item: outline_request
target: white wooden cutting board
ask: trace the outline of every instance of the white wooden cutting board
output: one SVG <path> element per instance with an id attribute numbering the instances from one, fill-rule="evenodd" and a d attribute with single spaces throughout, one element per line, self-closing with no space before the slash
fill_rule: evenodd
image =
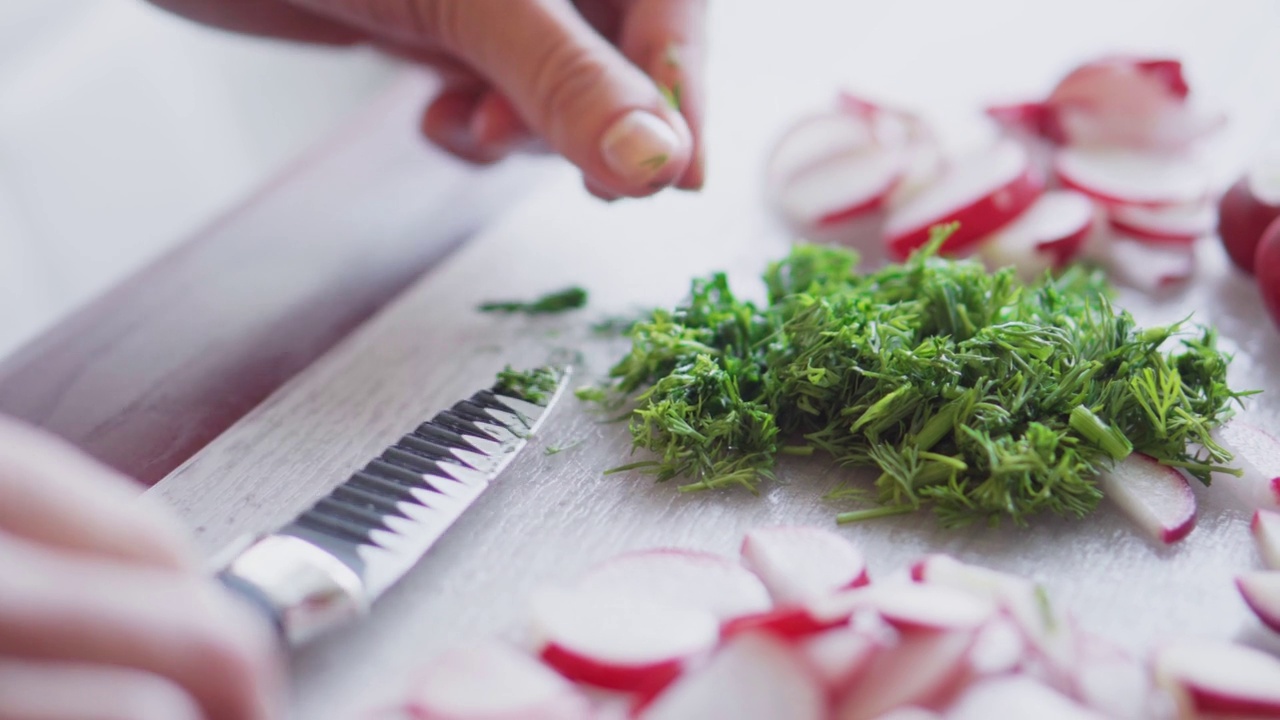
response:
<path id="1" fill-rule="evenodd" d="M 762 294 L 756 278 L 766 262 L 785 253 L 789 239 L 770 222 L 760 200 L 761 169 L 769 144 L 788 120 L 842 86 L 924 109 L 954 149 L 977 143 L 989 132 L 976 112 L 981 102 L 1042 93 L 1071 63 L 1109 49 L 1170 51 L 1187 60 L 1192 83 L 1230 111 L 1235 122 L 1217 157 L 1226 178 L 1274 123 L 1280 73 L 1280 7 L 1268 0 L 1186 2 L 1093 0 L 1058 6 L 1014 0 L 829 3 L 714 3 L 710 185 L 705 193 L 608 206 L 586 197 L 569 171 L 553 170 L 549 182 L 345 342 L 151 491 L 182 514 L 210 554 L 240 533 L 270 530 L 285 522 L 416 423 L 490 381 L 503 364 L 534 365 L 559 347 L 583 352 L 582 382 L 600 376 L 622 347 L 586 333 L 589 321 L 638 306 L 678 302 L 691 276 L 725 268 L 748 296 Z M 344 718 L 393 697 L 427 657 L 453 643 L 493 635 L 520 637 L 527 594 L 539 585 L 569 578 L 593 562 L 627 549 L 671 544 L 734 553 L 745 529 L 774 522 L 832 525 L 838 507 L 818 499 L 836 478 L 811 462 L 783 465 L 778 483 L 758 498 L 744 493 L 684 494 L 633 475 L 602 477 L 601 471 L 628 460 L 626 427 L 600 423 L 569 397 L 529 448 L 414 570 L 377 605 L 371 619 L 295 654 L 296 718 Z M 874 574 L 886 574 L 926 551 L 941 551 L 1042 579 L 1058 605 L 1071 609 L 1085 626 L 1136 649 L 1176 633 L 1245 640 L 1280 647 L 1250 616 L 1232 586 L 1232 576 L 1257 564 L 1244 510 L 1214 492 L 1202 492 L 1200 527 L 1175 549 L 1156 548 L 1108 507 L 1081 523 L 1044 519 L 1028 530 L 939 531 L 929 516 L 895 518 L 839 529 L 867 551 Z M 1254 287 L 1228 269 L 1217 247 L 1207 245 L 1200 275 L 1189 291 L 1156 303 L 1126 295 L 1125 302 L 1146 322 L 1168 321 L 1195 310 L 1200 321 L 1215 324 L 1239 356 L 1231 376 L 1238 385 L 1270 391 L 1252 403 L 1249 414 L 1272 425 L 1280 418 L 1280 335 L 1263 315 Z M 546 319 L 502 318 L 474 312 L 481 300 L 530 297 L 571 284 L 585 285 L 593 298 L 587 311 Z M 545 447 L 579 443 L 565 452 L 546 456 Z"/>

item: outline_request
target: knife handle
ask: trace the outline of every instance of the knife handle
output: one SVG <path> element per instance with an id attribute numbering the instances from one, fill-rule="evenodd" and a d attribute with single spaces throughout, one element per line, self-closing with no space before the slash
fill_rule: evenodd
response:
<path id="1" fill-rule="evenodd" d="M 298 646 L 331 629 L 354 620 L 365 614 L 368 608 L 362 581 L 357 574 L 336 557 L 306 540 L 291 535 L 274 534 L 241 544 L 246 546 L 216 575 L 224 586 L 261 610 L 276 628 L 284 642 L 291 646 Z"/>

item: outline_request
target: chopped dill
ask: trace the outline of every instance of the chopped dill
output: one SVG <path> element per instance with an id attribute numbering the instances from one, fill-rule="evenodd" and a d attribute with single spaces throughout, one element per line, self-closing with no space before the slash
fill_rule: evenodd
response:
<path id="1" fill-rule="evenodd" d="M 553 456 L 572 449 L 582 444 L 585 441 L 582 439 L 578 439 L 576 440 L 564 445 L 550 445 L 545 448 L 544 454 L 547 456 Z"/>
<path id="2" fill-rule="evenodd" d="M 571 287 L 548 294 L 531 302 L 507 301 L 488 302 L 480 305 L 477 309 L 482 312 L 521 313 L 532 315 L 545 314 L 554 314 L 584 307 L 588 297 L 587 291 L 580 287 Z"/>
<path id="3" fill-rule="evenodd" d="M 544 404 L 556 390 L 558 382 L 556 374 L 548 367 L 541 367 L 526 371 L 517 371 L 508 365 L 497 374 L 497 379 L 492 391 L 496 393 L 518 398 L 539 405 Z"/>
<path id="4" fill-rule="evenodd" d="M 1103 497 L 1095 476 L 1135 450 L 1185 470 L 1207 485 L 1233 458 L 1209 437 L 1248 393 L 1235 392 L 1225 383 L 1229 357 L 1217 349 L 1214 330 L 1177 324 L 1141 330 L 1128 312 L 1114 309 L 1103 276 L 1079 267 L 1025 286 L 1010 269 L 990 273 L 978 262 L 936 256 L 953 226 L 936 229 L 932 242 L 906 262 L 863 275 L 855 272 L 858 255 L 843 249 L 802 244 L 764 273 L 769 299 L 762 307 L 734 296 L 723 273 L 693 281 L 688 301 L 673 310 L 658 309 L 628 330 L 632 348 L 611 370 L 607 385 L 579 390 L 579 397 L 613 410 L 627 407 L 634 449 L 651 451 L 652 459 L 626 466 L 664 480 L 683 477 L 682 491 L 739 487 L 753 492 L 772 479 L 778 455 L 818 451 L 840 467 L 873 468 L 875 478 L 869 485 L 848 480 L 827 497 L 863 501 L 839 518 L 846 522 L 930 508 L 945 527 L 1010 519 L 1019 526 L 1040 513 L 1079 518 L 1092 511 Z"/>

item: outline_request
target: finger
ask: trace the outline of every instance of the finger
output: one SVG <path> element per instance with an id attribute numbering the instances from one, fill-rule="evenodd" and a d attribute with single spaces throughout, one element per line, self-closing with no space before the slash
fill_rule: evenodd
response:
<path id="1" fill-rule="evenodd" d="M 608 202 L 612 202 L 618 200 L 620 196 L 598 185 L 588 178 L 584 178 L 584 187 L 591 195 L 601 200 Z"/>
<path id="2" fill-rule="evenodd" d="M 472 118 L 479 104 L 482 92 L 473 88 L 446 90 L 436 97 L 428 107 L 422 119 L 421 128 L 424 135 L 437 145 L 460 158 L 476 164 L 490 164 L 500 159 L 503 155 L 493 153 L 490 149 L 478 145 L 471 133 Z"/>
<path id="3" fill-rule="evenodd" d="M 192 698 L 171 682 L 157 675 L 126 668 L 40 661 L 34 662 L 0 658 L 0 696 L 3 700 L 0 715 L 6 720 L 204 720 L 203 714 Z"/>
<path id="4" fill-rule="evenodd" d="M 38 543 L 116 559 L 175 568 L 197 568 L 197 554 L 176 521 L 157 506 L 139 501 L 140 487 L 61 440 L 11 420 L 0 418 L 0 529 Z"/>
<path id="5" fill-rule="evenodd" d="M 242 33 L 315 43 L 341 45 L 355 44 L 363 39 L 362 34 L 344 25 L 274 0 L 221 0 L 213 3 L 208 0 L 150 0 L 157 6 L 204 24 Z"/>
<path id="6" fill-rule="evenodd" d="M 197 702 L 207 717 L 264 720 L 275 716 L 279 706 L 281 675 L 274 638 L 264 621 L 210 582 L 197 576 L 178 576 L 170 572 L 56 552 L 12 537 L 0 539 L 0 565 L 6 572 L 0 580 L 0 655 L 25 660 L 112 665 L 155 674 L 177 685 Z"/>
<path id="7" fill-rule="evenodd" d="M 469 130 L 472 137 L 477 145 L 494 153 L 504 155 L 517 151 L 533 151 L 543 148 L 542 143 L 535 137 L 508 100 L 497 91 L 489 90 L 482 97 L 473 113 Z"/>
<path id="8" fill-rule="evenodd" d="M 595 181 L 614 192 L 626 195 L 647 195 L 669 185 L 684 173 L 692 158 L 692 141 L 685 119 L 667 105 L 652 81 L 596 33 L 565 0 L 414 0 L 388 3 L 384 0 L 292 0 L 316 11 L 345 19 L 371 30 L 403 38 L 416 35 L 420 42 L 436 42 L 472 65 L 511 101 L 530 128 Z"/>
<path id="9" fill-rule="evenodd" d="M 685 119 L 693 138 L 693 160 L 677 181 L 677 186 L 684 189 L 701 189 L 705 178 L 705 165 L 702 127 L 705 107 L 705 68 L 706 0 L 636 0 L 631 5 L 622 25 L 620 47 L 627 57 L 650 76 Z"/>

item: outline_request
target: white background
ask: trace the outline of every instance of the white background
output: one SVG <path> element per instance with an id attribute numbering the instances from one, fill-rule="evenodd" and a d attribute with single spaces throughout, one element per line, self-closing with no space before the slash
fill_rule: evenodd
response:
<path id="1" fill-rule="evenodd" d="M 364 51 L 316 49 L 240 37 L 194 25 L 137 0 L 0 0 L 0 355 L 230 207 L 364 103 L 390 75 L 391 65 Z"/>

